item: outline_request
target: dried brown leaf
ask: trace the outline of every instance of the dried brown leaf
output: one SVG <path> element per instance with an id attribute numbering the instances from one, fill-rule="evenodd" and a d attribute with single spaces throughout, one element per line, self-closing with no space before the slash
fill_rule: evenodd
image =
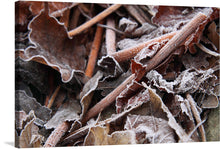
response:
<path id="1" fill-rule="evenodd" d="M 212 93 L 214 89 L 214 80 L 216 80 L 216 76 L 214 75 L 213 74 L 214 70 L 212 69 L 204 70 L 188 69 L 184 71 L 176 78 L 176 80 L 169 82 L 163 79 L 162 75 L 157 72 L 158 71 L 153 70 L 149 72 L 146 76 L 149 80 L 151 82 L 153 82 L 154 86 L 155 86 L 159 89 L 165 91 L 169 93 L 183 93 L 188 92 L 193 93 L 198 90 L 199 90 L 206 93 Z"/>
<path id="2" fill-rule="evenodd" d="M 41 147 L 42 147 L 43 137 L 43 136 L 38 133 L 39 128 L 34 124 L 35 118 L 37 117 L 33 117 L 33 119 L 25 125 L 24 131 L 23 129 L 19 138 L 19 147 L 24 148 Z M 32 114 L 31 112 L 28 114 Z"/>
<path id="3" fill-rule="evenodd" d="M 50 129 L 55 128 L 61 124 L 62 123 L 66 121 L 72 121 L 79 120 L 80 116 L 79 116 L 81 112 L 81 107 L 78 101 L 73 99 L 69 99 L 67 102 L 62 105 L 51 119 L 44 125 L 47 128 L 45 129 Z"/>
<path id="4" fill-rule="evenodd" d="M 47 11 L 45 8 L 40 14 L 33 19 L 29 25 L 30 32 L 29 36 L 29 40 L 35 45 L 30 47 L 21 52 L 20 57 L 27 61 L 33 60 L 47 65 L 59 71 L 61 75 L 63 82 L 69 82 L 72 78 L 75 72 L 83 72 L 85 65 L 85 59 L 84 55 L 85 49 L 80 46 L 74 46 L 76 41 L 76 40 L 69 38 L 67 31 L 64 25 L 60 23 L 53 17 L 49 16 Z"/>
<path id="5" fill-rule="evenodd" d="M 30 97 L 23 91 L 19 90 L 15 92 L 15 110 L 20 111 L 20 110 L 24 110 L 27 114 L 28 113 L 32 110 L 33 110 L 37 118 L 35 119 L 38 121 L 36 121 L 39 125 L 43 125 L 44 123 L 48 121 L 51 116 L 51 110 L 37 102 L 35 98 Z"/>
<path id="6" fill-rule="evenodd" d="M 126 130 L 133 130 L 136 134 L 137 143 L 139 144 L 150 143 L 174 143 L 176 142 L 175 138 L 175 134 L 173 129 L 169 126 L 167 121 L 163 119 L 154 117 L 152 116 L 148 116 L 132 115 L 128 115 L 127 118 L 125 126 L 124 126 Z"/>
<path id="7" fill-rule="evenodd" d="M 80 101 L 82 108 L 82 112 L 80 117 L 83 117 L 84 115 L 87 111 L 91 102 L 94 92 L 96 89 L 98 85 L 99 81 L 102 77 L 103 76 L 102 72 L 98 71 L 84 86 L 80 94 L 80 97 L 81 101 Z"/>
<path id="8" fill-rule="evenodd" d="M 117 131 L 113 132 L 110 136 L 109 134 L 108 136 L 109 130 L 108 126 L 104 127 L 98 126 L 94 127 L 92 127 L 89 132 L 85 139 L 84 145 L 113 145 L 130 144 L 136 144 L 135 139 L 135 133 L 132 131 Z"/>

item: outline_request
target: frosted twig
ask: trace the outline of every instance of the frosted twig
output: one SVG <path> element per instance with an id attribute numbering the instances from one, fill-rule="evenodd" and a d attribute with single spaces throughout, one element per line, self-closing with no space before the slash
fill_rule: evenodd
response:
<path id="1" fill-rule="evenodd" d="M 81 32 L 95 24 L 103 19 L 110 14 L 116 10 L 120 7 L 121 7 L 121 4 L 115 4 L 106 9 L 104 11 L 100 13 L 96 16 L 90 20 L 76 28 L 68 32 L 68 35 L 71 37 L 81 33 Z"/>
<path id="2" fill-rule="evenodd" d="M 190 94 L 189 95 L 188 92 L 186 96 L 188 101 L 189 101 L 191 108 L 193 114 L 196 120 L 197 124 L 201 123 L 202 122 L 200 116 L 199 112 L 196 107 L 196 103 Z M 203 125 L 201 125 L 200 127 L 199 125 L 199 130 L 201 135 L 202 141 L 205 142 L 206 140 L 205 131 Z"/>

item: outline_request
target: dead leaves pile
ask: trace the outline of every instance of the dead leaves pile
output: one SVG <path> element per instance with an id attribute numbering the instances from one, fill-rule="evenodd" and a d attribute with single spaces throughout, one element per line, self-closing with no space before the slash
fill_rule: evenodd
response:
<path id="1" fill-rule="evenodd" d="M 129 144 L 168 143 L 202 141 L 213 141 L 212 137 L 206 138 L 206 130 L 210 133 L 209 120 L 209 112 L 219 107 L 219 8 L 211 8 L 152 6 L 138 5 L 140 6 L 124 5 L 105 18 L 114 17 L 116 25 L 113 29 L 117 35 L 115 49 L 121 51 L 166 34 L 178 31 L 194 17 L 199 12 L 207 15 L 207 19 L 201 24 L 192 35 L 154 69 L 149 71 L 142 79 L 134 79 L 116 98 L 114 103 L 109 105 L 97 116 L 84 123 L 82 121 L 88 110 L 114 90 L 127 78 L 133 74 L 137 75 L 145 67 L 147 63 L 170 39 L 165 39 L 158 42 L 154 42 L 143 48 L 134 57 L 121 60 L 116 59 L 106 51 L 106 43 L 108 38 L 102 35 L 100 49 L 93 77 L 86 77 L 85 72 L 97 24 L 92 26 L 76 36 L 70 37 L 68 32 L 86 22 L 109 7 L 109 4 L 89 4 L 54 2 L 36 2 L 20 1 L 15 3 L 15 26 L 16 30 L 15 37 L 15 43 L 16 63 L 15 67 L 16 75 L 16 108 L 16 129 L 15 133 L 17 147 L 43 147 L 57 128 L 65 123 L 68 131 L 62 132 L 56 143 L 50 146 L 106 145 Z"/>

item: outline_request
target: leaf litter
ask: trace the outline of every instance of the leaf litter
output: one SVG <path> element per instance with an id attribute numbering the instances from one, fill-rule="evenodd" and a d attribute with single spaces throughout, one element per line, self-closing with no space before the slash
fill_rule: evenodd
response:
<path id="1" fill-rule="evenodd" d="M 83 146 L 98 145 L 139 144 L 190 142 L 211 141 L 216 140 L 215 133 L 212 129 L 212 123 L 219 114 L 219 86 L 219 8 L 168 6 L 127 5 L 117 4 L 110 5 L 56 2 L 38 2 L 20 1 L 15 3 L 16 18 L 15 23 L 15 69 L 16 73 L 15 112 L 16 146 L 21 147 Z M 85 75 L 86 68 L 91 55 L 89 55 L 96 31 L 97 26 L 104 28 L 104 33 L 100 37 L 101 45 L 98 53 L 93 75 L 89 77 Z M 179 43 L 170 46 L 176 47 L 166 57 L 158 56 L 173 38 L 178 38 L 178 33 L 198 16 L 202 20 L 188 36 Z M 114 19 L 115 25 L 111 26 L 105 25 L 110 19 Z M 148 70 L 149 65 L 154 62 L 157 64 Z M 108 34 L 105 30 L 111 30 L 112 34 Z M 104 24 L 100 24 L 99 20 L 103 20 Z M 116 41 L 107 41 L 112 38 Z"/>

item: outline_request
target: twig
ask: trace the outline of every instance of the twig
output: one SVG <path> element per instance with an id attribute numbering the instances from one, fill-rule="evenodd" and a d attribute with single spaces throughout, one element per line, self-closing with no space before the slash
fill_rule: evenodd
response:
<path id="1" fill-rule="evenodd" d="M 47 106 L 49 108 L 51 108 L 52 105 L 60 89 L 60 85 L 59 85 L 54 92 L 51 97 Z"/>
<path id="2" fill-rule="evenodd" d="M 220 57 L 220 54 L 216 52 L 210 50 L 200 43 L 195 44 L 203 51 L 206 53 L 216 57 Z"/>
<path id="3" fill-rule="evenodd" d="M 87 67 L 85 73 L 86 76 L 91 77 L 92 77 L 96 62 L 98 54 L 98 53 L 101 43 L 103 31 L 103 28 L 98 26 L 97 27 L 97 28 L 94 39 L 91 49 L 88 62 Z"/>
<path id="4" fill-rule="evenodd" d="M 63 12 L 67 10 L 68 9 L 70 9 L 78 5 L 78 3 L 75 3 L 70 6 L 65 8 L 63 8 L 63 9 L 52 12 L 50 15 L 56 17 L 62 16 Z"/>
<path id="5" fill-rule="evenodd" d="M 116 43 L 116 35 L 115 31 L 114 31 L 110 29 L 106 29 L 106 44 L 107 54 L 110 55 L 115 52 L 116 52 L 115 41 Z M 114 28 L 115 28 L 115 22 L 113 18 L 108 18 L 107 21 L 107 26 Z"/>
<path id="6" fill-rule="evenodd" d="M 172 32 L 161 36 L 147 41 L 143 43 L 139 44 L 136 46 L 126 49 L 121 50 L 112 54 L 111 56 L 112 56 L 119 62 L 120 62 L 131 59 L 132 58 L 137 55 L 137 53 L 141 51 L 143 48 L 148 46 L 152 44 L 152 43 L 164 41 L 163 40 L 171 39 L 177 32 Z"/>
<path id="7" fill-rule="evenodd" d="M 200 124 L 202 122 L 201 117 L 200 119 L 200 115 L 196 107 L 196 103 L 190 94 L 186 93 L 188 94 L 186 96 L 188 101 L 189 101 L 191 108 L 193 114 L 196 120 L 197 124 Z M 203 125 L 200 125 L 199 128 L 199 129 L 201 136 L 203 142 L 207 142 L 206 141 L 205 131 Z"/>
<path id="8" fill-rule="evenodd" d="M 122 4 L 115 4 L 106 9 L 102 12 L 100 13 L 92 19 L 83 24 L 76 28 L 68 32 L 68 35 L 71 36 L 71 37 L 81 33 L 81 32 L 90 27 L 96 23 L 100 21 L 113 12 L 118 9 L 121 5 Z"/>
<path id="9" fill-rule="evenodd" d="M 146 63 L 146 67 L 145 71 L 142 71 L 138 74 L 137 79 L 141 79 L 146 73 L 147 72 L 151 70 L 151 69 L 155 67 L 159 64 L 167 57 L 180 45 L 186 40 L 188 36 L 192 34 L 199 26 L 199 25 L 207 19 L 207 17 L 206 15 L 202 13 L 199 13 L 189 22 L 179 31 L 177 33 L 171 40 L 169 40 L 165 46 L 151 59 Z"/>
<path id="10" fill-rule="evenodd" d="M 112 29 L 111 30 L 116 32 L 122 35 L 127 35 L 125 33 L 113 27 L 106 25 L 97 23 L 97 27 L 98 26 L 108 29 Z M 92 18 L 88 15 L 79 7 L 78 6 L 80 12 L 82 12 L 80 13 L 88 19 L 91 20 Z"/>
<path id="11" fill-rule="evenodd" d="M 141 24 L 145 23 L 146 21 L 141 15 L 135 7 L 131 5 L 123 5 L 132 16 Z"/>
<path id="12" fill-rule="evenodd" d="M 44 145 L 44 147 L 55 147 L 56 145 L 64 134 L 66 133 L 70 126 L 71 125 L 67 122 L 64 122 L 62 123 L 58 126 L 56 128 L 50 135 L 46 141 Z"/>
<path id="13" fill-rule="evenodd" d="M 80 14 L 80 13 L 79 9 L 76 9 L 80 7 L 78 7 L 75 9 L 73 10 L 73 14 L 70 20 L 69 27 L 68 29 L 71 30 L 77 27 L 78 22 Z"/>
<path id="14" fill-rule="evenodd" d="M 68 28 L 69 22 L 70 9 L 66 9 L 68 10 L 64 11 L 62 17 L 60 18 L 60 22 L 63 22 L 66 27 L 67 28 Z"/>
<path id="15" fill-rule="evenodd" d="M 111 104 L 116 98 L 127 86 L 129 84 L 136 78 L 137 76 L 136 81 L 140 81 L 145 74 L 156 66 L 163 60 L 171 53 L 175 50 L 175 48 L 179 46 L 192 32 L 196 30 L 196 29 L 207 17 L 207 16 L 201 13 L 199 13 L 172 38 L 149 62 L 146 69 L 145 69 L 135 76 L 135 74 L 133 74 L 129 77 L 121 84 L 116 88 L 109 94 L 104 98 L 88 111 L 82 121 L 83 124 L 91 118 L 95 116 L 99 113 L 105 108 Z"/>
<path id="16" fill-rule="evenodd" d="M 108 106 L 113 102 L 114 102 L 117 96 L 125 89 L 126 89 L 127 85 L 131 83 L 132 81 L 133 79 L 134 81 L 135 76 L 133 73 L 131 76 L 126 79 L 126 80 L 121 83 L 123 84 L 121 84 L 105 97 L 93 107 L 87 112 L 85 116 L 82 120 L 82 124 L 86 124 L 84 123 L 86 122 L 91 118 L 95 116 L 105 109 Z"/>

